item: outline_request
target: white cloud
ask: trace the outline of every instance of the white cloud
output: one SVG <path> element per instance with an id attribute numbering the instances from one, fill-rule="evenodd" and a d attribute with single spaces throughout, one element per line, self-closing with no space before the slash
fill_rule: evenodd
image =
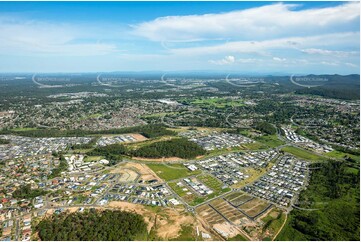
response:
<path id="1" fill-rule="evenodd" d="M 180 55 L 205 55 L 227 53 L 238 53 L 257 54 L 261 56 L 271 56 L 271 52 L 277 50 L 287 50 L 289 49 L 298 51 L 303 49 L 307 49 L 316 46 L 333 46 L 338 45 L 356 48 L 359 46 L 360 36 L 359 32 L 350 32 L 346 33 L 340 33 L 320 35 L 305 37 L 294 37 L 274 39 L 259 41 L 236 41 L 224 43 L 216 45 L 196 47 L 180 48 L 169 49 L 168 51 L 173 54 Z"/>
<path id="2" fill-rule="evenodd" d="M 288 59 L 285 58 L 273 57 L 273 60 L 279 62 L 284 62 Z"/>
<path id="3" fill-rule="evenodd" d="M 322 61 L 321 64 L 326 65 L 333 66 L 337 66 L 340 64 L 336 62 Z"/>
<path id="4" fill-rule="evenodd" d="M 213 64 L 220 65 L 226 65 L 233 64 L 235 61 L 235 57 L 233 56 L 226 56 L 223 59 L 219 60 L 210 60 L 209 62 Z"/>
<path id="5" fill-rule="evenodd" d="M 359 66 L 355 64 L 351 63 L 346 63 L 344 64 L 350 67 L 357 68 L 359 68 Z"/>
<path id="6" fill-rule="evenodd" d="M 359 52 L 355 51 L 341 51 L 327 50 L 323 49 L 309 48 L 311 49 L 306 49 L 300 50 L 303 52 L 309 54 L 327 55 L 331 56 L 344 57 L 359 55 Z"/>
<path id="7" fill-rule="evenodd" d="M 80 40 L 88 38 L 92 35 L 89 30 L 85 30 L 84 26 L 80 26 L 57 23 L 58 24 L 32 20 L 26 20 L 19 18 L 3 16 L 0 16 L 0 49 L 2 54 L 23 55 L 32 54 L 60 55 L 81 56 L 102 55 L 117 51 L 116 45 L 112 44 L 102 43 L 96 40 L 88 41 L 82 41 Z"/>
<path id="8" fill-rule="evenodd" d="M 326 33 L 347 28 L 351 21 L 357 21 L 360 15 L 360 8 L 358 2 L 352 2 L 332 7 L 295 10 L 298 5 L 279 3 L 237 11 L 215 14 L 160 17 L 152 21 L 144 22 L 137 25 L 133 25 L 134 33 L 138 35 L 154 41 L 196 41 L 208 39 L 223 38 L 236 38 L 245 40 L 254 39 L 263 39 L 271 37 L 278 38 L 288 36 L 310 35 Z"/>

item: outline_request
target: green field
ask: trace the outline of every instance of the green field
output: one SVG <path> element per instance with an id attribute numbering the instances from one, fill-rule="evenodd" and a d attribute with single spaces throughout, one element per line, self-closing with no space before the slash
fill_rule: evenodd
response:
<path id="1" fill-rule="evenodd" d="M 221 181 L 220 181 L 216 178 L 210 175 L 206 174 L 205 175 L 201 175 L 197 176 L 197 179 L 205 185 L 214 191 L 214 193 L 218 193 L 222 191 L 222 187 L 223 185 Z"/>
<path id="2" fill-rule="evenodd" d="M 16 128 L 12 129 L 12 131 L 30 131 L 37 130 L 37 128 Z"/>
<path id="3" fill-rule="evenodd" d="M 225 98 L 201 98 L 203 99 L 198 99 L 186 100 L 185 102 L 201 107 L 208 107 L 212 108 L 213 107 L 220 108 L 233 107 L 237 107 L 244 106 L 243 100 L 236 100 Z"/>
<path id="4" fill-rule="evenodd" d="M 197 205 L 206 201 L 222 194 L 223 193 L 230 191 L 231 189 L 227 187 L 222 189 L 223 183 L 216 178 L 210 175 L 206 174 L 207 175 L 201 175 L 197 176 L 197 180 L 199 181 L 208 187 L 213 190 L 213 193 L 203 197 L 197 196 L 191 203 L 190 201 L 190 205 Z"/>
<path id="5" fill-rule="evenodd" d="M 228 239 L 228 241 L 248 241 L 248 239 L 247 239 L 243 236 L 240 234 L 239 234 L 234 237 Z"/>
<path id="6" fill-rule="evenodd" d="M 325 161 L 326 159 L 326 158 L 308 151 L 300 148 L 298 148 L 291 146 L 287 146 L 282 148 L 282 150 L 285 152 L 290 153 L 300 158 L 310 161 Z"/>
<path id="7" fill-rule="evenodd" d="M 262 143 L 258 142 L 253 142 L 255 143 L 249 143 L 241 145 L 243 146 L 248 150 L 252 150 L 267 149 L 268 147 L 268 146 Z"/>
<path id="8" fill-rule="evenodd" d="M 360 161 L 360 156 L 358 156 L 347 153 L 335 150 L 332 151 L 327 153 L 324 155 L 332 158 L 340 159 L 344 159 L 345 157 L 349 157 L 356 161 Z"/>
<path id="9" fill-rule="evenodd" d="M 278 139 L 277 135 L 266 135 L 262 136 L 255 138 L 255 140 L 268 146 L 271 148 L 277 147 L 282 145 L 285 144 L 282 140 Z"/>
<path id="10" fill-rule="evenodd" d="M 98 161 L 104 158 L 103 156 L 87 156 L 84 158 L 84 162 Z"/>
<path id="11" fill-rule="evenodd" d="M 184 188 L 188 188 L 185 186 L 181 187 L 176 184 L 176 182 L 171 182 L 167 184 L 181 197 L 188 203 L 193 206 L 197 205 L 222 194 L 231 190 L 230 188 L 226 188 L 222 189 L 222 182 L 220 181 L 216 178 L 212 176 L 207 174 L 208 175 L 201 175 L 197 176 L 197 180 L 199 181 L 208 187 L 213 190 L 213 193 L 209 195 L 205 196 L 201 196 L 190 189 L 187 190 L 189 191 L 183 191 Z M 192 195 L 187 195 L 187 192 L 192 192 Z"/>
<path id="12" fill-rule="evenodd" d="M 172 164 L 168 165 L 162 164 L 147 164 L 147 166 L 155 172 L 158 176 L 166 181 L 182 178 L 193 175 L 198 175 L 201 171 L 198 170 L 193 172 L 189 171 L 184 165 L 180 164 Z"/>
<path id="13" fill-rule="evenodd" d="M 176 182 L 169 182 L 168 185 L 181 197 L 186 196 L 186 191 L 183 191 L 183 188 L 185 187 L 181 187 L 176 184 Z"/>

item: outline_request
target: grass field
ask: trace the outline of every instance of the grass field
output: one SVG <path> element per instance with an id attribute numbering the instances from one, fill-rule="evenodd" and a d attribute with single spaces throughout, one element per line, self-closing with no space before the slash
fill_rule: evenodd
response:
<path id="1" fill-rule="evenodd" d="M 221 181 L 220 181 L 216 178 L 210 175 L 206 174 L 205 175 L 201 175 L 197 176 L 197 179 L 205 185 L 210 188 L 216 193 L 222 191 L 222 187 L 223 185 Z"/>
<path id="2" fill-rule="evenodd" d="M 15 131 L 28 131 L 37 130 L 37 128 L 15 128 L 11 130 Z"/>
<path id="3" fill-rule="evenodd" d="M 164 164 L 147 164 L 147 166 L 155 172 L 158 176 L 166 181 L 187 177 L 188 176 L 200 174 L 201 171 L 198 170 L 193 172 L 190 171 L 185 167 L 181 164 L 170 164 L 172 165 Z"/>
<path id="4" fill-rule="evenodd" d="M 267 168 L 255 169 L 251 167 L 248 167 L 241 170 L 243 172 L 249 175 L 249 178 L 247 178 L 231 186 L 234 188 L 239 188 L 245 185 L 253 182 L 266 173 L 268 168 L 269 169 L 272 165 L 272 163 L 269 163 Z"/>
<path id="5" fill-rule="evenodd" d="M 283 151 L 294 155 L 300 158 L 310 161 L 325 161 L 326 159 L 326 158 L 308 151 L 300 148 L 298 148 L 291 146 L 287 146 L 282 148 Z"/>
<path id="6" fill-rule="evenodd" d="M 259 142 L 255 142 L 253 143 L 249 143 L 241 145 L 247 150 L 253 150 L 266 149 L 269 147 L 263 143 Z"/>
<path id="7" fill-rule="evenodd" d="M 278 139 L 277 135 L 264 135 L 266 136 L 262 136 L 255 138 L 255 140 L 266 145 L 271 148 L 277 147 L 281 145 L 285 144 L 282 140 Z"/>
<path id="8" fill-rule="evenodd" d="M 332 151 L 327 153 L 324 155 L 332 158 L 341 159 L 343 159 L 348 156 L 349 157 L 357 161 L 360 161 L 360 156 L 358 156 L 347 153 L 335 150 Z"/>
<path id="9" fill-rule="evenodd" d="M 87 156 L 84 158 L 84 162 L 98 161 L 104 158 L 103 156 Z"/>
<path id="10" fill-rule="evenodd" d="M 212 176 L 207 174 L 208 175 L 201 175 L 197 176 L 197 180 L 198 180 L 208 187 L 213 190 L 213 193 L 204 197 L 200 198 L 199 197 L 194 200 L 192 204 L 192 205 L 196 205 L 203 202 L 213 198 L 222 194 L 228 192 L 232 189 L 228 188 L 222 188 L 223 185 L 221 181 L 220 181 L 216 178 Z"/>
<path id="11" fill-rule="evenodd" d="M 235 107 L 239 107 L 244 105 L 243 100 L 235 100 L 224 98 L 208 98 L 206 99 L 194 99 L 190 101 L 191 104 L 202 107 L 214 107 L 218 108 Z"/>
<path id="12" fill-rule="evenodd" d="M 234 237 L 228 239 L 228 241 L 248 241 L 248 239 L 247 239 L 243 236 L 239 234 Z"/>
<path id="13" fill-rule="evenodd" d="M 193 204 L 195 200 L 196 201 L 199 200 L 199 196 L 198 198 L 193 192 L 192 194 L 191 190 L 183 184 L 183 186 L 178 186 L 176 182 L 171 182 L 167 184 L 187 203 Z M 186 191 L 182 190 L 184 189 L 188 189 Z M 190 192 L 191 192 L 191 194 L 186 194 Z"/>
<path id="14" fill-rule="evenodd" d="M 223 185 L 221 181 L 220 181 L 216 178 L 212 176 L 207 174 L 208 175 L 201 175 L 197 176 L 197 180 L 199 181 L 208 187 L 213 190 L 213 193 L 206 196 L 202 196 L 190 189 L 186 186 L 179 186 L 174 182 L 169 182 L 168 185 L 181 197 L 189 204 L 193 206 L 197 205 L 215 197 L 218 196 L 223 193 L 230 191 L 230 188 L 222 188 Z M 185 188 L 189 189 L 186 191 L 182 190 Z M 193 193 L 190 195 L 186 194 L 189 192 Z"/>
<path id="15" fill-rule="evenodd" d="M 186 195 L 187 191 L 183 191 L 184 187 L 185 189 L 184 185 L 183 187 L 177 185 L 176 182 L 169 182 L 168 185 L 181 197 L 183 197 L 187 195 L 187 193 Z"/>

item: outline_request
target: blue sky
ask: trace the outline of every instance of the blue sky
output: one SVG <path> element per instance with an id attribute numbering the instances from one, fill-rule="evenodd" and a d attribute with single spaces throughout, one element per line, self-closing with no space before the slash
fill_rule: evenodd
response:
<path id="1" fill-rule="evenodd" d="M 0 2 L 0 72 L 94 72 L 117 71 L 172 71 L 195 70 L 234 71 L 247 73 L 328 74 L 342 74 L 359 73 L 360 57 L 360 9 L 358 2 Z"/>

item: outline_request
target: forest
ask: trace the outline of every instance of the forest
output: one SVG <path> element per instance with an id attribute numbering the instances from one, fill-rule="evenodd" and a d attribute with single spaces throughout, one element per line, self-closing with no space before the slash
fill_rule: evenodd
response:
<path id="1" fill-rule="evenodd" d="M 149 145 L 141 147 L 138 149 L 131 152 L 133 156 L 142 157 L 152 158 L 173 157 L 177 157 L 185 159 L 190 159 L 200 155 L 205 155 L 206 151 L 195 143 L 188 140 L 184 138 L 174 139 L 167 141 L 163 141 L 152 143 Z"/>
<path id="2" fill-rule="evenodd" d="M 359 241 L 360 237 L 360 191 L 359 170 L 349 166 L 348 162 L 330 161 L 326 163 L 314 163 L 311 177 L 310 184 L 307 189 L 300 194 L 300 198 L 296 206 L 303 209 L 294 208 L 291 212 L 285 227 L 276 239 L 279 240 L 335 240 L 350 240 Z"/>
<path id="3" fill-rule="evenodd" d="M 316 88 L 318 89 L 312 88 L 313 89 L 307 88 L 295 91 L 296 94 L 309 94 L 321 96 L 327 98 L 345 99 L 346 100 L 360 99 L 359 88 L 350 88 L 343 86 L 337 86 L 335 87 L 326 87 Z"/>
<path id="4" fill-rule="evenodd" d="M 87 155 L 94 156 L 104 156 L 108 159 L 113 159 L 113 157 L 118 157 L 122 155 L 131 156 L 151 158 L 176 157 L 187 159 L 195 158 L 197 156 L 202 155 L 207 152 L 195 143 L 188 140 L 184 138 L 171 139 L 173 140 L 155 142 L 148 145 L 143 146 L 137 149 L 131 149 L 121 144 L 115 144 L 102 147 L 98 147 L 91 151 L 87 153 Z"/>
<path id="5" fill-rule="evenodd" d="M 42 220 L 36 227 L 36 230 L 41 240 L 50 241 L 66 241 L 70 240 L 81 241 L 122 241 L 145 240 L 147 235 L 147 226 L 142 216 L 134 213 L 123 211 L 113 211 L 107 210 L 103 211 L 85 210 L 84 212 L 66 213 L 55 214 Z"/>
<path id="6" fill-rule="evenodd" d="M 270 135 L 275 134 L 277 130 L 276 129 L 273 125 L 267 122 L 257 122 L 254 124 L 254 128 L 263 132 L 263 133 L 270 134 Z"/>

